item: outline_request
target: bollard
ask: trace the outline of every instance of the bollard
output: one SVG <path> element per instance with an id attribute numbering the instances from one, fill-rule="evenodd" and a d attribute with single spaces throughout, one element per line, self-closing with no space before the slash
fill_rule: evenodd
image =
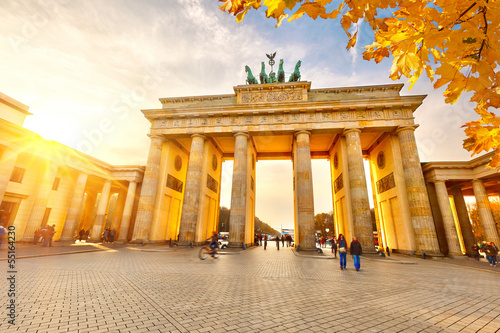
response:
<path id="1" fill-rule="evenodd" d="M 190 243 L 190 247 L 193 248 L 193 243 Z"/>
<path id="2" fill-rule="evenodd" d="M 146 245 L 144 243 L 144 241 L 142 241 L 141 246 L 142 246 Z"/>
<path id="3" fill-rule="evenodd" d="M 390 256 L 390 250 L 388 246 L 386 247 L 387 255 Z"/>
<path id="4" fill-rule="evenodd" d="M 242 245 L 243 250 L 246 250 L 244 242 L 241 243 Z"/>
<path id="5" fill-rule="evenodd" d="M 296 249 L 296 252 L 299 252 L 300 246 L 299 244 Z"/>
<path id="6" fill-rule="evenodd" d="M 424 259 L 426 259 L 426 256 L 424 252 L 422 252 L 421 258 Z"/>

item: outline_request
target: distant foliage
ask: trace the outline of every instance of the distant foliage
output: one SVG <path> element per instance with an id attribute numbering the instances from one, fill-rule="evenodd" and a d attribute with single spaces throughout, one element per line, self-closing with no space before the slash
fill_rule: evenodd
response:
<path id="1" fill-rule="evenodd" d="M 275 236 L 280 234 L 280 232 L 274 229 L 266 223 L 262 221 L 257 217 L 255 217 L 254 233 L 267 234 Z M 229 232 L 230 218 L 230 209 L 224 207 L 220 207 L 219 218 L 219 232 Z"/>
<path id="2" fill-rule="evenodd" d="M 484 229 L 480 217 L 479 210 L 476 203 L 471 203 L 467 205 L 469 213 L 469 217 L 471 221 L 472 225 L 473 232 L 476 242 L 483 241 L 492 241 L 485 238 Z M 500 201 L 495 199 L 490 199 L 490 205 L 497 228 L 500 233 Z"/>
<path id="3" fill-rule="evenodd" d="M 333 216 L 333 212 L 328 212 L 330 213 L 324 213 L 316 214 L 315 217 L 315 228 L 316 230 L 320 230 L 322 236 L 325 237 L 330 236 L 335 233 L 335 226 Z M 329 229 L 328 233 L 325 229 Z"/>
<path id="4" fill-rule="evenodd" d="M 359 28 L 364 20 L 374 32 L 373 44 L 365 46 L 364 59 L 369 60 L 374 59 L 377 63 L 392 55 L 393 63 L 389 76 L 393 80 L 399 79 L 403 76 L 409 78 L 410 89 L 424 71 L 434 84 L 434 88 L 446 87 L 444 94 L 446 103 L 454 103 L 464 91 L 472 92 L 471 102 L 475 103 L 479 119 L 465 124 L 465 132 L 468 137 L 464 142 L 463 147 L 474 154 L 487 150 L 497 149 L 497 153 L 491 161 L 490 166 L 500 166 L 500 117 L 489 111 L 500 107 L 500 73 L 498 69 L 500 58 L 500 0 L 378 0 L 352 0 L 348 1 L 316 0 L 219 0 L 221 10 L 236 16 L 238 22 L 242 21 L 247 12 L 251 9 L 266 8 L 266 16 L 277 20 L 276 28 L 280 26 L 284 19 L 295 20 L 305 15 L 312 18 L 333 19 L 340 17 L 340 24 L 348 37 L 347 50 L 357 43 Z"/>

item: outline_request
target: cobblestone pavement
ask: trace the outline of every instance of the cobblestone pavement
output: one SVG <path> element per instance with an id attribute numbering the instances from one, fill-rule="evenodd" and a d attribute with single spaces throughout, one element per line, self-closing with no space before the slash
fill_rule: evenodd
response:
<path id="1" fill-rule="evenodd" d="M 8 281 L 0 282 L 2 306 L 0 325 L 0 332 L 356 332 L 500 332 L 500 276 L 498 272 L 447 264 L 443 261 L 412 258 L 386 261 L 367 257 L 361 259 L 362 271 L 356 272 L 348 255 L 348 271 L 340 271 L 338 260 L 319 260 L 304 256 L 297 256 L 287 247 L 277 251 L 273 244 L 265 250 L 261 247 L 202 261 L 197 258 L 198 249 L 182 248 L 120 246 L 104 251 L 20 259 L 16 263 L 16 325 L 7 324 Z M 7 260 L 0 263 L 8 277 Z"/>

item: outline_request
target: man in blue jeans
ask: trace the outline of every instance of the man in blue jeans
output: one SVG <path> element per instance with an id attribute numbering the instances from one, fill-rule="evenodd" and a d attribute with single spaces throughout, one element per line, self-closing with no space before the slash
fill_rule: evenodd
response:
<path id="1" fill-rule="evenodd" d="M 360 255 L 362 255 L 362 248 L 360 243 L 358 242 L 357 237 L 353 237 L 353 240 L 350 245 L 350 253 L 353 257 L 354 265 L 357 271 L 359 271 L 360 267 Z"/>

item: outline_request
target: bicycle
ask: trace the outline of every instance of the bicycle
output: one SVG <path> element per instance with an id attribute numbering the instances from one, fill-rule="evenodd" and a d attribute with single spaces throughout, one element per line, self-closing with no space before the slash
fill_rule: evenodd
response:
<path id="1" fill-rule="evenodd" d="M 210 248 L 210 241 L 207 241 L 205 246 L 202 247 L 199 252 L 198 255 L 201 260 L 205 260 L 209 255 L 213 257 L 214 259 L 218 259 L 220 255 L 217 246 L 213 249 Z"/>

